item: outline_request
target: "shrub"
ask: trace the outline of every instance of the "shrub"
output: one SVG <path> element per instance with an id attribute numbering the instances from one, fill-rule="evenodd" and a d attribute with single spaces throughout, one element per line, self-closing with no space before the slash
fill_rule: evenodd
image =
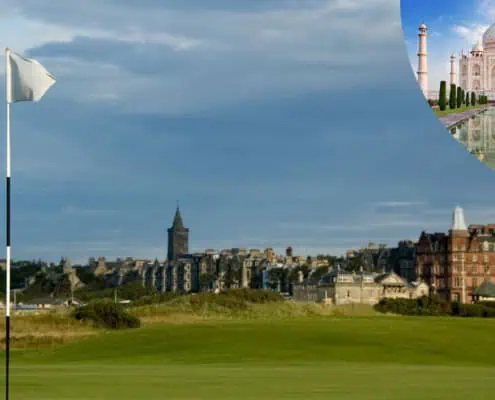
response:
<path id="1" fill-rule="evenodd" d="M 434 107 L 438 105 L 438 100 L 430 99 L 427 100 L 429 105 L 431 106 L 429 107 Z"/>
<path id="2" fill-rule="evenodd" d="M 485 306 L 483 312 L 483 317 L 490 318 L 495 318 L 495 308 L 491 307 L 489 307 Z"/>
<path id="3" fill-rule="evenodd" d="M 451 84 L 450 86 L 449 103 L 449 108 L 451 109 L 455 109 L 457 105 L 456 94 L 456 86 L 455 84 Z"/>
<path id="4" fill-rule="evenodd" d="M 485 306 L 483 307 L 491 308 L 495 308 L 495 302 L 491 301 L 481 301 L 476 304 L 479 304 Z"/>
<path id="5" fill-rule="evenodd" d="M 95 326 L 113 329 L 136 328 L 140 327 L 140 320 L 136 317 L 128 313 L 123 307 L 108 300 L 98 300 L 100 301 L 95 301 L 74 311 L 73 315 L 75 319 L 79 320 L 92 321 Z"/>
<path id="6" fill-rule="evenodd" d="M 137 300 L 133 301 L 129 304 L 131 307 L 142 306 L 157 304 L 165 303 L 170 301 L 178 297 L 183 296 L 179 293 L 171 292 L 163 293 L 152 295 L 142 297 Z"/>
<path id="7" fill-rule="evenodd" d="M 462 92 L 462 88 L 461 87 L 457 87 L 457 92 L 456 97 L 457 105 L 456 103 L 457 108 L 460 108 L 462 104 L 463 100 Z"/>
<path id="8" fill-rule="evenodd" d="M 446 81 L 441 81 L 440 85 L 439 102 L 439 107 L 441 111 L 447 110 L 446 109 L 447 104 L 446 85 Z"/>
<path id="9" fill-rule="evenodd" d="M 476 105 L 476 94 L 473 92 L 471 92 L 471 104 L 472 106 Z"/>
<path id="10" fill-rule="evenodd" d="M 470 104 L 470 93 L 468 92 L 466 92 L 466 96 L 465 103 L 468 107 Z"/>
<path id="11" fill-rule="evenodd" d="M 481 317 L 485 316 L 485 306 L 478 304 L 469 304 L 455 303 L 454 307 L 453 305 L 452 315 L 455 315 L 463 317 Z"/>
<path id="12" fill-rule="evenodd" d="M 267 290 L 249 289 L 233 289 L 226 291 L 220 293 L 219 295 L 224 297 L 237 298 L 250 303 L 269 303 L 276 302 L 284 300 L 283 296 L 277 292 Z"/>
<path id="13" fill-rule="evenodd" d="M 424 297 L 417 299 L 382 299 L 375 307 L 376 311 L 384 313 L 388 312 L 401 315 L 439 316 L 481 317 L 488 318 L 495 318 L 495 304 L 487 302 L 471 304 L 464 304 L 457 302 L 450 302 L 442 300 L 435 296 L 430 297 Z"/>
<path id="14" fill-rule="evenodd" d="M 266 290 L 240 289 L 233 289 L 220 292 L 218 294 L 210 292 L 204 292 L 185 297 L 187 302 L 193 311 L 198 311 L 218 307 L 224 308 L 235 311 L 240 311 L 247 310 L 251 304 L 263 304 L 284 301 L 284 298 L 278 293 Z"/>

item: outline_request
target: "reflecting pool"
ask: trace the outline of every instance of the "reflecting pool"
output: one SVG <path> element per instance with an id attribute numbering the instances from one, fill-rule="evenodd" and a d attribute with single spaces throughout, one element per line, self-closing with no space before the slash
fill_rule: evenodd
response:
<path id="1" fill-rule="evenodd" d="M 492 107 L 487 110 L 468 119 L 461 122 L 454 127 L 449 130 L 454 138 L 464 145 L 469 152 L 490 168 L 495 170 L 495 107 Z"/>

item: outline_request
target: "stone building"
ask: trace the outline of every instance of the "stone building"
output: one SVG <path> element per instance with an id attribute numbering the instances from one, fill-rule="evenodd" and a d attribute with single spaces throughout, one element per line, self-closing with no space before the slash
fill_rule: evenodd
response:
<path id="1" fill-rule="evenodd" d="M 424 282 L 409 282 L 393 272 L 383 274 L 369 273 L 343 273 L 336 271 L 324 275 L 321 279 L 316 282 L 308 281 L 294 285 L 293 292 L 293 300 L 300 301 L 321 302 L 329 304 L 339 305 L 344 304 L 367 304 L 372 305 L 376 304 L 383 298 L 401 298 L 408 299 L 421 297 L 429 294 L 429 288 Z"/>
<path id="2" fill-rule="evenodd" d="M 456 207 L 453 212 L 452 226 L 448 233 L 437 233 L 429 234 L 422 232 L 416 247 L 416 274 L 418 278 L 423 279 L 442 299 L 468 303 L 472 302 L 473 294 L 478 287 L 486 280 L 495 281 L 495 224 L 466 226 L 463 209 Z"/>
<path id="3" fill-rule="evenodd" d="M 257 249 L 234 248 L 217 251 L 210 249 L 200 253 L 189 254 L 189 229 L 184 226 L 180 211 L 177 206 L 172 225 L 168 230 L 168 253 L 166 261 L 137 260 L 130 258 L 109 261 L 102 257 L 95 259 L 90 259 L 90 267 L 95 275 L 104 278 L 109 286 L 116 286 L 135 281 L 141 282 L 143 286 L 153 288 L 160 292 L 175 292 L 186 293 L 204 291 L 214 291 L 239 288 L 264 288 L 266 284 L 267 271 L 273 268 L 291 268 L 302 264 L 305 258 L 295 256 L 291 248 L 287 249 L 286 255 L 282 257 L 277 256 L 272 248 L 267 248 L 263 250 Z M 286 289 L 286 284 L 281 286 L 281 290 Z"/>

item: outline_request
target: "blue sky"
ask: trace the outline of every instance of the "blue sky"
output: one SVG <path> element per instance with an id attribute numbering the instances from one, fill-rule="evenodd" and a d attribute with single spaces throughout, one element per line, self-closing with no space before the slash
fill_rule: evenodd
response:
<path id="1" fill-rule="evenodd" d="M 42 258 L 57 261 L 63 255 L 78 261 L 93 256 L 166 258 L 166 234 L 179 199 L 185 224 L 191 229 L 191 249 L 271 246 L 280 251 L 291 244 L 297 254 L 338 253 L 373 241 L 394 244 L 401 239 L 417 239 L 422 229 L 441 232 L 449 228 L 452 207 L 459 204 L 465 208 L 468 223 L 495 222 L 495 175 L 454 141 L 424 103 L 409 64 L 400 25 L 400 7 L 396 0 L 216 1 L 151 0 L 138 2 L 121 0 L 0 1 L 0 44 L 40 60 L 57 78 L 57 83 L 38 104 L 20 103 L 12 106 L 13 164 L 13 258 Z"/>
<path id="2" fill-rule="evenodd" d="M 483 34 L 489 26 L 495 22 L 495 0 L 449 0 L 449 2 L 424 0 L 401 0 L 401 15 L 403 28 L 407 49 L 414 71 L 417 71 L 418 31 L 419 24 L 424 21 L 429 27 L 428 49 L 429 79 L 430 90 L 438 90 L 440 80 L 448 81 L 450 69 L 449 57 L 452 53 L 458 55 L 462 49 L 466 52 L 470 51 L 475 43 L 482 38 Z"/>

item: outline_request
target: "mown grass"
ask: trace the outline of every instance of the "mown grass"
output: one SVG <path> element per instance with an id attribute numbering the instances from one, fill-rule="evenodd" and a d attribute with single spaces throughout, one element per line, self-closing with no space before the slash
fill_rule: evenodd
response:
<path id="1" fill-rule="evenodd" d="M 495 357 L 494 320 L 426 317 L 352 316 L 341 316 L 286 319 L 257 319 L 210 321 L 202 323 L 158 324 L 134 330 L 113 332 L 47 349 L 19 350 L 13 354 L 12 398 L 33 399 L 208 399 L 329 399 L 438 399 L 491 398 L 494 388 Z"/>
<path id="2" fill-rule="evenodd" d="M 470 110 L 474 110 L 485 107 L 488 107 L 488 105 L 480 105 L 470 106 L 462 105 L 462 106 L 458 108 L 452 109 L 447 108 L 446 110 L 442 111 L 438 108 L 433 109 L 433 110 L 437 117 L 443 117 L 451 114 L 455 114 L 465 112 Z"/>
<path id="3" fill-rule="evenodd" d="M 495 389 L 495 319 L 438 317 L 406 317 L 377 314 L 371 307 L 358 305 L 331 307 L 315 304 L 298 304 L 293 302 L 269 301 L 263 304 L 211 296 L 186 296 L 175 298 L 165 303 L 132 308 L 128 310 L 142 320 L 143 326 L 138 329 L 118 331 L 99 329 L 72 319 L 67 312 L 24 316 L 15 315 L 13 321 L 15 342 L 12 357 L 11 392 L 13 399 L 81 400 L 86 399 L 241 399 L 312 399 L 377 400 L 381 399 L 408 400 L 491 398 Z M 0 374 L 0 386 L 4 375 Z"/>

